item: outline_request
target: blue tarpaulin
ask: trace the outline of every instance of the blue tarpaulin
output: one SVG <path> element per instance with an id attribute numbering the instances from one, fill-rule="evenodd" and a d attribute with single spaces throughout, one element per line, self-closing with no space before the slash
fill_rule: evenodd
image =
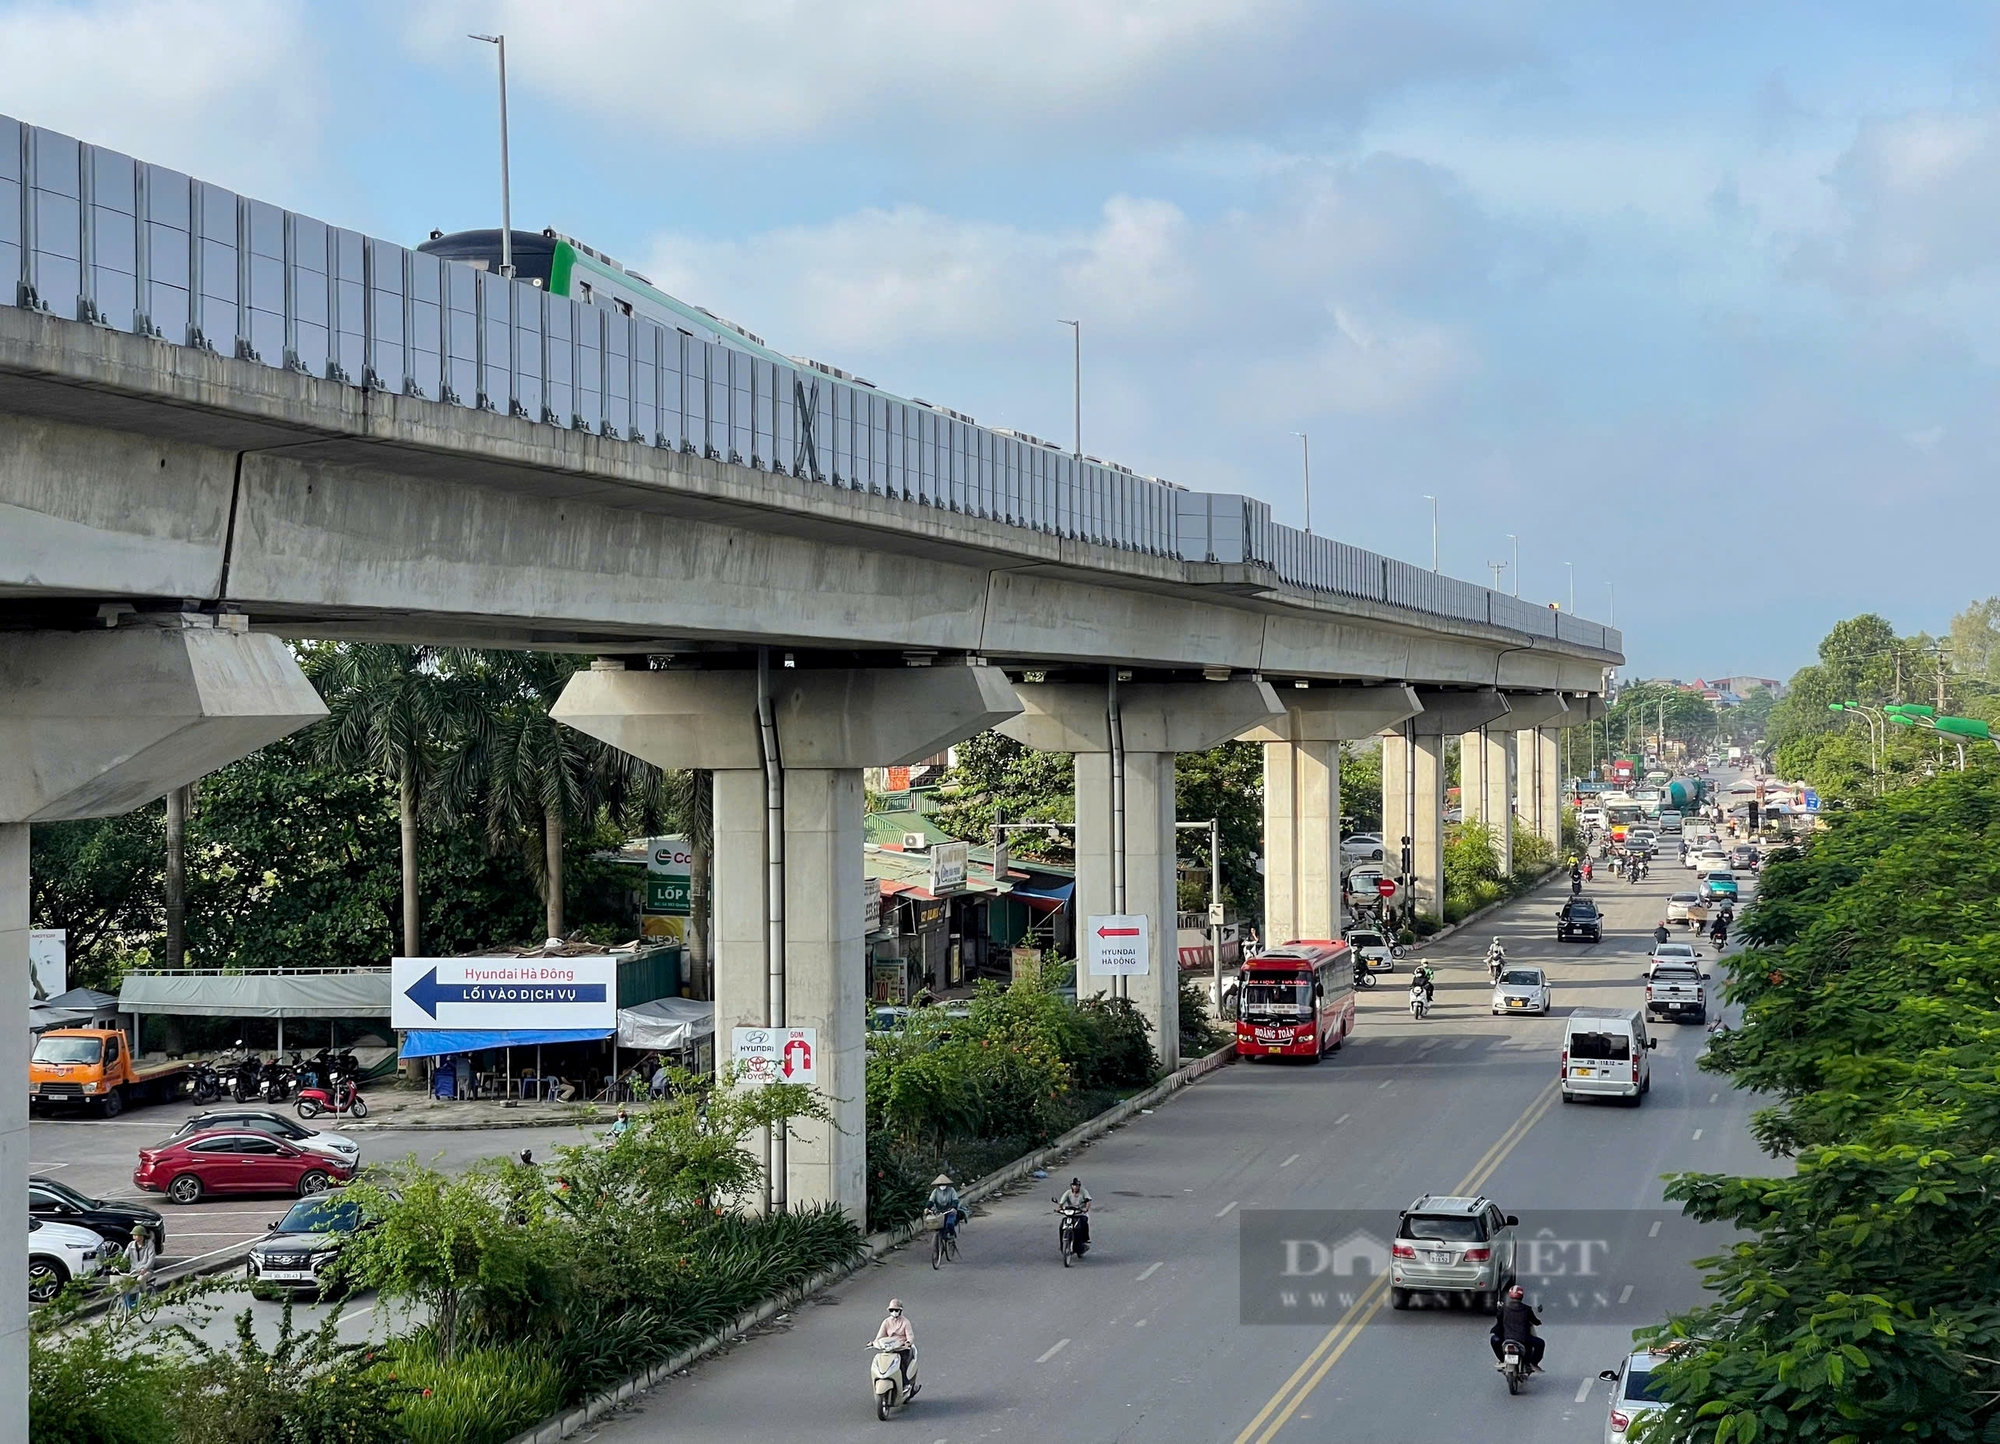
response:
<path id="1" fill-rule="evenodd" d="M 401 1052 L 402 1058 L 418 1058 L 477 1052 L 490 1049 L 603 1040 L 610 1036 L 612 1030 L 608 1029 L 411 1030 L 406 1033 Z"/>

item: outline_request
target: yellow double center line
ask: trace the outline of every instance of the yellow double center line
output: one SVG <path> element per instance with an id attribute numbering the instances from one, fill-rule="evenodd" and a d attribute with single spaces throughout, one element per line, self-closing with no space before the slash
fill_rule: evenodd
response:
<path id="1" fill-rule="evenodd" d="M 1347 1310 L 1235 1440 L 1235 1444 L 1269 1444 L 1367 1326 L 1386 1300 L 1388 1275 L 1375 1275 Z M 1561 1083 L 1554 1079 L 1544 1089 L 1480 1159 L 1453 1191 L 1459 1196 L 1475 1194 L 1554 1103 Z"/>

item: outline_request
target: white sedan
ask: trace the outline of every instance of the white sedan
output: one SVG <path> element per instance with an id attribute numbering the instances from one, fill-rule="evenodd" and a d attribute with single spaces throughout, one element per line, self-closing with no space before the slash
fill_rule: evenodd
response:
<path id="1" fill-rule="evenodd" d="M 117 1247 L 88 1228 L 30 1216 L 28 1227 L 28 1294 L 31 1305 L 50 1302 L 72 1280 L 97 1274 L 117 1251 Z"/>
<path id="2" fill-rule="evenodd" d="M 1551 992 L 1545 973 L 1539 967 L 1509 966 L 1501 975 L 1493 989 L 1490 1010 L 1495 1015 L 1514 1012 L 1548 1013 L 1551 1005 Z"/>

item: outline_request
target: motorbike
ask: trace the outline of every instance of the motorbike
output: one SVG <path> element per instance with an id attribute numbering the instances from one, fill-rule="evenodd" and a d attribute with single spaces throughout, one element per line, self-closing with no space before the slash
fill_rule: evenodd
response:
<path id="1" fill-rule="evenodd" d="M 1573 897 L 1581 894 L 1582 890 L 1582 882 L 1580 874 L 1571 877 L 1571 889 Z"/>
<path id="2" fill-rule="evenodd" d="M 1504 950 L 1496 945 L 1489 948 L 1486 958 L 1486 963 L 1490 980 L 1497 982 L 1506 963 Z"/>
<path id="3" fill-rule="evenodd" d="M 326 1086 L 300 1087 L 295 1108 L 301 1118 L 310 1120 L 322 1112 L 351 1116 L 357 1119 L 366 1118 L 369 1110 L 353 1076 L 335 1073 Z"/>
<path id="4" fill-rule="evenodd" d="M 195 1065 L 189 1072 L 189 1091 L 194 1100 L 199 1103 L 212 1103 L 220 1097 L 225 1087 L 223 1076 L 209 1063 L 203 1062 Z"/>
<path id="5" fill-rule="evenodd" d="M 1410 991 L 1408 1003 L 1412 1018 L 1419 1020 L 1426 1018 L 1431 1006 L 1431 998 L 1419 982 L 1413 985 Z"/>
<path id="6" fill-rule="evenodd" d="M 238 1103 L 245 1103 L 257 1098 L 262 1074 L 261 1061 L 255 1053 L 246 1051 L 229 1075 L 232 1098 Z M 239 1040 L 238 1047 L 244 1046 Z"/>
<path id="7" fill-rule="evenodd" d="M 1370 970 L 1365 961 L 1357 959 L 1354 966 L 1353 975 L 1353 980 L 1355 988 L 1371 988 L 1376 986 L 1376 978 L 1374 973 Z"/>
<path id="8" fill-rule="evenodd" d="M 1526 1383 L 1530 1372 L 1524 1347 L 1520 1342 L 1510 1340 L 1503 1345 L 1501 1362 L 1496 1366 L 1506 1380 L 1510 1395 L 1517 1395 Z"/>
<path id="9" fill-rule="evenodd" d="M 901 1409 L 921 1391 L 917 1379 L 917 1362 L 913 1351 L 906 1378 L 903 1368 L 897 1340 L 877 1338 L 869 1346 L 875 1355 L 871 1367 L 872 1390 L 878 1421 L 886 1421 L 892 1409 Z"/>
<path id="10" fill-rule="evenodd" d="M 292 1071 L 275 1056 L 261 1068 L 253 1096 L 269 1102 L 284 1102 L 290 1100 L 296 1085 Z"/>
<path id="11" fill-rule="evenodd" d="M 1056 1210 L 1060 1217 L 1059 1232 L 1059 1250 L 1064 1267 L 1068 1268 L 1074 1258 L 1080 1257 L 1088 1250 L 1089 1244 L 1078 1242 L 1079 1222 L 1082 1216 L 1081 1209 L 1063 1207 L 1059 1200 L 1055 1200 Z"/>

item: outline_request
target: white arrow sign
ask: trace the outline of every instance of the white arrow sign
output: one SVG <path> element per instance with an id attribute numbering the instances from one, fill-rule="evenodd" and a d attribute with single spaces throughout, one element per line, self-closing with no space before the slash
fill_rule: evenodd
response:
<path id="1" fill-rule="evenodd" d="M 1145 975 L 1150 973 L 1150 942 L 1149 921 L 1147 915 L 1094 915 L 1086 918 L 1088 970 L 1091 976 Z"/>

